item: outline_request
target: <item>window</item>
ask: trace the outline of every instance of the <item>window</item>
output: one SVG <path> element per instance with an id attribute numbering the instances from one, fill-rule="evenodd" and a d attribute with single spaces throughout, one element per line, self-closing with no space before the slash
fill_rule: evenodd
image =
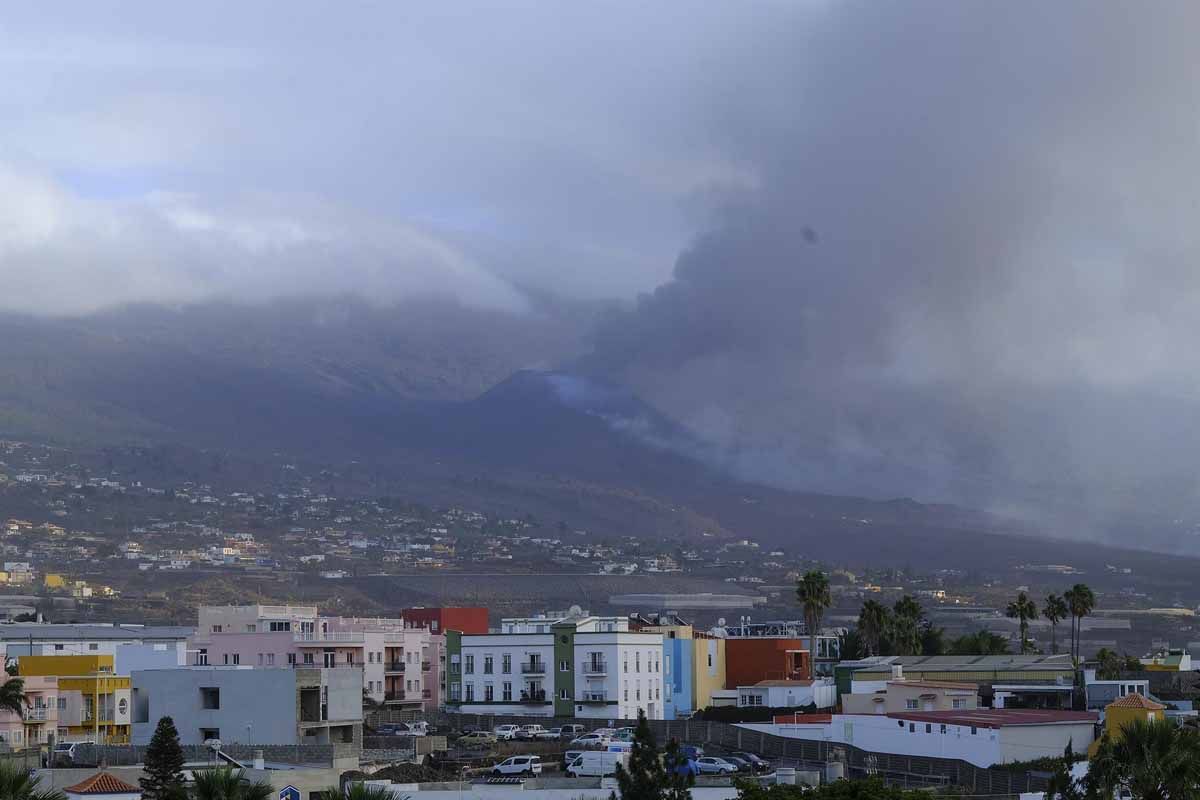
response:
<path id="1" fill-rule="evenodd" d="M 202 687 L 200 690 L 202 708 L 206 710 L 220 710 L 220 689 L 217 687 Z"/>
<path id="2" fill-rule="evenodd" d="M 269 631 L 276 632 L 291 631 L 291 621 L 271 621 L 269 624 Z"/>
<path id="3" fill-rule="evenodd" d="M 466 655 L 464 658 L 464 674 L 474 674 L 474 655 Z"/>
<path id="4" fill-rule="evenodd" d="M 240 665 L 240 653 L 234 653 L 232 656 L 232 660 L 234 665 Z"/>
<path id="5" fill-rule="evenodd" d="M 640 651 L 635 654 L 635 672 L 640 673 Z"/>
<path id="6" fill-rule="evenodd" d="M 483 672 L 485 674 L 493 674 L 494 670 L 494 660 L 492 655 L 484 655 Z"/>
<path id="7" fill-rule="evenodd" d="M 641 693 L 640 684 L 635 690 L 635 699 L 640 702 L 641 700 Z"/>
<path id="8" fill-rule="evenodd" d="M 494 702 L 494 686 L 489 683 L 484 685 L 484 702 Z"/>
<path id="9" fill-rule="evenodd" d="M 53 648 L 57 651 L 61 651 L 65 648 L 63 644 L 55 644 Z"/>
<path id="10" fill-rule="evenodd" d="M 89 643 L 89 647 L 88 645 L 90 651 L 96 651 L 100 648 L 99 647 L 98 643 Z"/>
<path id="11" fill-rule="evenodd" d="M 977 727 L 975 726 L 971 726 L 970 731 L 972 735 L 976 735 L 977 733 Z"/>
<path id="12" fill-rule="evenodd" d="M 966 701 L 963 699 L 952 699 L 952 708 L 957 709 L 961 709 L 966 707 Z"/>
<path id="13" fill-rule="evenodd" d="M 629 673 L 628 655 L 626 653 L 623 658 L 623 673 Z"/>
<path id="14" fill-rule="evenodd" d="M 710 651 L 707 656 L 707 664 L 709 668 L 713 667 L 713 655 Z"/>
<path id="15" fill-rule="evenodd" d="M 223 625 L 212 625 L 212 633 L 219 633 L 223 632 Z"/>
<path id="16" fill-rule="evenodd" d="M 223 661 L 224 665 L 228 665 L 230 662 L 230 654 L 226 653 L 224 654 L 223 655 Z"/>
<path id="17" fill-rule="evenodd" d="M 256 624 L 247 624 L 245 627 L 247 633 L 255 633 L 257 628 Z"/>
<path id="18" fill-rule="evenodd" d="M 287 658 L 288 664 L 294 666 L 296 663 L 296 653 L 288 653 Z"/>
<path id="19" fill-rule="evenodd" d="M 310 652 L 303 653 L 303 663 L 310 666 L 314 664 L 314 654 Z"/>
<path id="20" fill-rule="evenodd" d="M 461 700 L 461 684 L 457 682 L 452 682 L 449 687 L 449 699 L 454 700 Z"/>
<path id="21" fill-rule="evenodd" d="M 368 654 L 368 663 L 375 663 L 375 656 L 374 651 L 369 651 Z"/>
<path id="22" fill-rule="evenodd" d="M 502 700 L 506 702 L 512 702 L 512 683 L 507 681 L 502 684 Z"/>
<path id="23" fill-rule="evenodd" d="M 271 666 L 275 664 L 275 653 L 267 653 L 267 664 Z"/>
<path id="24" fill-rule="evenodd" d="M 932 724 L 928 722 L 925 726 L 925 732 L 928 733 L 932 733 Z"/>
<path id="25" fill-rule="evenodd" d="M 559 672 L 570 672 L 570 661 L 566 660 L 560 660 L 559 667 Z"/>
<path id="26" fill-rule="evenodd" d="M 512 670 L 512 661 L 511 654 L 505 653 L 502 657 L 502 674 L 511 674 Z"/>
<path id="27" fill-rule="evenodd" d="M 346 663 L 351 666 L 354 662 L 353 652 L 346 652 Z"/>
<path id="28" fill-rule="evenodd" d="M 655 698 L 656 700 L 661 699 L 661 687 L 657 685 L 655 687 Z"/>
<path id="29" fill-rule="evenodd" d="M 626 701 L 630 700 L 629 699 L 629 690 L 627 686 L 626 686 L 623 691 L 623 699 Z"/>
<path id="30" fill-rule="evenodd" d="M 908 727 L 910 733 L 915 732 L 915 724 L 910 722 Z"/>
<path id="31" fill-rule="evenodd" d="M 197 665 L 208 665 L 208 652 L 206 648 L 199 648 L 196 661 Z"/>
<path id="32" fill-rule="evenodd" d="M 58 711 L 65 711 L 67 707 L 67 701 L 65 697 L 60 696 L 57 700 Z"/>
<path id="33" fill-rule="evenodd" d="M 465 700 L 468 702 L 472 702 L 474 699 L 474 683 L 465 683 Z"/>
<path id="34" fill-rule="evenodd" d="M 670 664 L 670 655 L 668 654 L 664 656 L 665 673 L 669 674 L 671 669 Z"/>
<path id="35" fill-rule="evenodd" d="M 906 699 L 906 710 L 917 710 L 919 707 L 919 703 L 918 699 Z"/>
<path id="36" fill-rule="evenodd" d="M 660 662 L 656 657 L 654 664 L 654 672 L 658 674 L 661 670 L 660 669 Z"/>
<path id="37" fill-rule="evenodd" d="M 560 688 L 559 693 L 559 699 L 564 700 L 568 700 L 568 690 L 565 688 Z"/>

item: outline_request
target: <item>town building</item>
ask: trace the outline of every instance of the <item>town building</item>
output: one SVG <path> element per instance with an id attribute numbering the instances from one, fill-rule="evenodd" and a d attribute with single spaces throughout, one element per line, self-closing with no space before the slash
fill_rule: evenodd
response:
<path id="1" fill-rule="evenodd" d="M 320 616 L 314 606 L 244 606 L 202 607 L 199 613 L 200 625 L 193 643 L 195 666 L 311 667 L 360 666 L 366 696 L 372 700 L 410 710 L 435 711 L 441 704 L 444 683 L 445 637 L 427 628 L 407 627 L 402 619 L 331 617 Z"/>
<path id="2" fill-rule="evenodd" d="M 209 740 L 264 745 L 341 744 L 361 747 L 363 674 L 359 666 L 344 665 L 327 668 L 188 667 L 134 672 L 132 676 L 133 744 L 147 745 L 161 716 L 172 716 L 183 745 L 197 745 Z"/>
<path id="3" fill-rule="evenodd" d="M 58 680 L 56 676 L 30 676 L 23 678 L 27 707 L 19 714 L 9 710 L 0 711 L 0 742 L 12 749 L 19 749 L 48 743 L 57 734 L 58 716 Z"/>
<path id="4" fill-rule="evenodd" d="M 738 727 L 786 737 L 852 745 L 874 753 L 960 759 L 982 768 L 1014 762 L 1061 756 L 1068 745 L 1076 752 L 1085 752 L 1095 739 L 1097 713 L 1071 711 L 971 709 L 952 711 L 909 711 L 886 714 L 789 715 L 777 717 L 770 723 L 742 723 Z"/>
<path id="5" fill-rule="evenodd" d="M 975 684 L 986 699 L 992 697 L 994 685 L 1072 686 L 1074 682 L 1075 670 L 1070 655 L 1007 655 L 922 656 L 878 656 L 839 663 L 834 671 L 839 695 L 850 693 L 869 693 L 885 690 L 888 681 L 898 679 L 944 681 Z"/>
<path id="6" fill-rule="evenodd" d="M 955 711 L 979 708 L 977 684 L 942 681 L 908 680 L 899 679 L 886 682 L 884 689 L 868 693 L 852 693 L 841 696 L 842 711 L 848 714 L 883 714 L 913 711 Z"/>
<path id="7" fill-rule="evenodd" d="M 630 629 L 663 635 L 664 692 L 671 696 L 664 709 L 664 719 L 684 718 L 713 704 L 713 692 L 725 689 L 725 640 L 699 631 L 675 615 L 661 614 L 644 615 L 630 614 Z"/>
<path id="8" fill-rule="evenodd" d="M 810 653 L 812 677 L 833 677 L 835 666 L 841 661 L 841 648 L 840 629 L 828 629 L 810 638 L 806 623 L 801 620 L 773 620 L 757 621 L 743 615 L 736 623 L 721 624 L 711 630 L 714 635 L 727 639 L 740 639 L 744 638 L 765 639 L 771 638 L 798 640 L 804 642 L 804 650 L 809 651 L 815 638 L 816 654 Z"/>
<path id="9" fill-rule="evenodd" d="M 665 711 L 663 676 L 663 635 L 630 631 L 627 617 L 570 616 L 544 623 L 541 619 L 511 621 L 507 632 L 478 635 L 447 634 L 448 672 L 447 704 L 468 713 L 480 713 L 608 719 L 637 717 L 640 712 L 652 719 L 663 719 Z M 540 632 L 525 632 L 532 627 Z"/>
<path id="10" fill-rule="evenodd" d="M 156 626 L 101 624 L 18 624 L 0 626 L 0 650 L 6 658 L 19 658 L 23 656 L 93 655 L 106 654 L 114 657 L 114 673 L 126 675 L 136 669 L 163 668 L 188 664 L 188 642 L 194 629 L 181 626 Z"/>
<path id="11" fill-rule="evenodd" d="M 487 609 L 482 607 L 414 607 L 405 609 L 400 613 L 406 627 L 415 628 L 428 628 L 432 633 L 440 634 L 448 630 L 456 630 L 466 634 L 486 634 L 489 630 L 489 619 Z"/>
<path id="12" fill-rule="evenodd" d="M 725 643 L 726 664 L 725 689 L 736 689 L 741 686 L 749 686 L 765 680 L 812 680 L 812 674 L 807 645 L 801 639 L 781 637 L 746 637 L 726 638 Z"/>
<path id="13" fill-rule="evenodd" d="M 741 686 L 737 688 L 738 706 L 744 708 L 766 708 L 791 709 L 813 706 L 817 709 L 831 709 L 836 705 L 837 697 L 835 686 L 831 680 L 819 679 L 815 680 L 764 680 L 750 686 Z"/>
<path id="14" fill-rule="evenodd" d="M 40 683 L 34 679 L 54 678 L 57 685 L 57 741 L 89 741 L 114 744 L 129 743 L 131 717 L 130 676 L 114 673 L 114 656 L 106 654 L 92 655 L 75 655 L 23 656 L 18 659 L 18 675 L 33 685 Z M 46 694 L 50 696 L 49 682 L 43 682 Z"/>

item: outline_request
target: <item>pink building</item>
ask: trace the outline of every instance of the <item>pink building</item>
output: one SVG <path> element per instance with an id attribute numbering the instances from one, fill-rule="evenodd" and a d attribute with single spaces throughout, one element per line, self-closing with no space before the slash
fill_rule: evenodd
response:
<path id="1" fill-rule="evenodd" d="M 57 734 L 59 689 L 57 676 L 25 676 L 24 689 L 30 705 L 21 715 L 8 711 L 0 711 L 0 742 L 17 749 L 48 743 L 50 735 Z"/>
<path id="2" fill-rule="evenodd" d="M 416 709 L 435 710 L 441 704 L 445 655 L 444 636 L 422 629 L 406 629 L 401 619 L 321 617 L 314 606 L 231 606 L 200 608 L 200 625 L 191 644 L 194 664 L 265 667 L 304 666 L 362 669 L 365 694 L 377 702 Z"/>

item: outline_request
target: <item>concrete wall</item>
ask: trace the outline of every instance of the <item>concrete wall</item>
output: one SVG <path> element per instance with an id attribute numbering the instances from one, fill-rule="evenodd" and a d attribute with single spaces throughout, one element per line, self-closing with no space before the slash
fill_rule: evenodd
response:
<path id="1" fill-rule="evenodd" d="M 333 721 L 362 721 L 362 711 L 363 671 L 356 668 L 336 668 L 322 670 L 323 683 L 327 689 L 328 720 Z"/>
<path id="2" fill-rule="evenodd" d="M 298 744 L 296 672 L 289 669 L 265 669 L 202 667 L 139 671 L 133 674 L 135 720 L 133 726 L 134 745 L 148 743 L 159 718 L 169 715 L 174 719 L 182 744 L 203 744 L 201 729 L 218 729 L 221 741 L 281 745 Z M 220 691 L 220 709 L 210 710 L 202 708 L 201 687 L 215 687 Z"/>
<path id="3" fill-rule="evenodd" d="M 1017 761 L 1026 761 L 1048 755 L 1061 755 L 1069 742 L 1075 753 L 1086 753 L 1095 737 L 1095 726 L 1090 723 L 1079 723 L 1042 726 L 1028 726 L 1001 728 L 1000 733 L 1001 757 L 1002 763 Z"/>
<path id="4" fill-rule="evenodd" d="M 114 671 L 120 675 L 130 675 L 134 670 L 167 669 L 185 665 L 187 661 L 187 645 L 185 640 L 173 643 L 118 644 L 115 649 Z"/>

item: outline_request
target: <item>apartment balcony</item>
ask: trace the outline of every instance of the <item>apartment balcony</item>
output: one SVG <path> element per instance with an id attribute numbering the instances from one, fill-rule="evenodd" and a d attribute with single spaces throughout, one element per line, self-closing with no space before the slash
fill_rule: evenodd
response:
<path id="1" fill-rule="evenodd" d="M 542 675 L 546 673 L 546 663 L 539 661 L 537 662 L 527 662 L 521 664 L 521 673 L 528 675 Z"/>
<path id="2" fill-rule="evenodd" d="M 423 699 L 432 699 L 432 691 L 429 689 L 423 689 L 421 695 Z"/>
<path id="3" fill-rule="evenodd" d="M 548 703 L 546 690 L 535 690 L 533 691 L 522 691 L 520 695 L 520 704 L 537 705 Z"/>
<path id="4" fill-rule="evenodd" d="M 53 719 L 54 716 L 49 708 L 45 707 L 28 707 L 22 712 L 23 719 L 27 722 L 44 722 Z"/>
<path id="5" fill-rule="evenodd" d="M 583 674 L 590 675 L 603 676 L 608 674 L 608 669 L 606 661 L 595 661 L 593 662 L 585 662 L 582 668 Z"/>
<path id="6" fill-rule="evenodd" d="M 402 702 L 406 700 L 406 692 L 403 690 L 398 691 L 386 692 L 384 696 L 384 702 Z"/>
<path id="7" fill-rule="evenodd" d="M 327 644 L 362 644 L 365 640 L 365 634 L 361 632 L 339 631 L 335 632 L 299 632 L 294 634 L 294 641 L 298 643 Z"/>
<path id="8" fill-rule="evenodd" d="M 385 673 L 405 673 L 405 662 L 390 662 L 385 665 Z"/>
<path id="9" fill-rule="evenodd" d="M 423 661 L 421 665 L 422 672 L 427 672 L 431 671 L 432 663 L 429 661 Z"/>
<path id="10" fill-rule="evenodd" d="M 585 692 L 576 697 L 575 703 L 583 704 L 604 704 L 609 702 L 606 692 Z"/>

